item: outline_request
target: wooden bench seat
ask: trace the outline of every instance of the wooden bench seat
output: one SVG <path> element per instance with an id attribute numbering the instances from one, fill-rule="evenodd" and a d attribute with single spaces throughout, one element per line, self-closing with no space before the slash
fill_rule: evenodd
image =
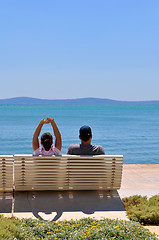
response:
<path id="1" fill-rule="evenodd" d="M 0 192 L 9 192 L 13 191 L 13 155 L 0 155 Z"/>
<path id="2" fill-rule="evenodd" d="M 52 190 L 108 190 L 119 189 L 121 184 L 122 171 L 123 157 L 122 155 L 113 155 L 79 156 L 70 155 L 54 156 L 43 156 L 21 155 L 14 155 L 14 185 L 15 191 L 29 191 Z"/>

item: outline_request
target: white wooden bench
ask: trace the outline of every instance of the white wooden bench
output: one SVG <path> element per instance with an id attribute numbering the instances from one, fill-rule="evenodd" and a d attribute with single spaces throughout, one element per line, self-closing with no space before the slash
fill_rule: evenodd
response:
<path id="1" fill-rule="evenodd" d="M 21 155 L 14 155 L 14 185 L 15 191 L 29 191 L 52 190 L 108 190 L 119 189 L 121 184 L 122 170 L 123 159 L 123 155 L 106 155 L 84 156 L 67 155 L 57 156 L 43 156 Z"/>
<path id="2" fill-rule="evenodd" d="M 0 192 L 9 192 L 13 191 L 13 155 L 0 155 Z"/>

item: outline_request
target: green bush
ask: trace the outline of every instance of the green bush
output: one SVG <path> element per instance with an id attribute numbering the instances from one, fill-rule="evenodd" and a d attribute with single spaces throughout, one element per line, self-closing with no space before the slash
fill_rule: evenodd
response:
<path id="1" fill-rule="evenodd" d="M 142 197 L 141 195 L 135 195 L 133 196 L 132 196 L 125 198 L 122 199 L 124 205 L 127 212 L 127 214 L 130 220 L 136 221 L 141 223 L 145 225 L 159 225 L 159 195 L 156 195 L 152 197 L 148 200 L 146 196 Z"/>
<path id="2" fill-rule="evenodd" d="M 21 221 L 13 218 L 4 218 L 1 214 L 0 217 L 0 239 L 22 239 L 20 236 L 22 234 L 20 233 L 21 231 L 19 226 Z M 13 237 L 14 235 L 14 238 Z"/>
<path id="3" fill-rule="evenodd" d="M 104 240 L 109 239 L 113 239 L 128 240 L 133 239 L 138 240 L 142 239 L 144 240 L 146 239 L 157 240 L 157 237 L 139 224 L 131 221 L 105 219 L 101 220 L 97 220 L 93 218 L 86 218 L 74 221 L 75 220 L 67 221 L 63 221 L 55 222 L 27 219 L 18 220 L 14 219 L 7 219 L 0 216 L 0 225 L 1 227 L 0 236 L 2 236 L 0 239 L 8 239 L 12 240 L 21 239 L 30 239 L 34 240 L 39 239 L 39 240 L 44 239 L 65 240 L 63 239 L 72 240 L 80 240 L 85 239 L 89 240 L 102 239 Z M 1 235 L 4 228 L 8 230 Z"/>

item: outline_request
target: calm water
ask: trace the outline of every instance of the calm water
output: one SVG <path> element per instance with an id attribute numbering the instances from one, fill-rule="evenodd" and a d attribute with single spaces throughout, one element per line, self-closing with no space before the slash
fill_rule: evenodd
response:
<path id="1" fill-rule="evenodd" d="M 59 106 L 49 105 L 0 105 L 0 154 L 32 153 L 32 135 L 37 125 L 42 118 L 47 116 L 54 117 L 57 124 L 61 132 L 63 143 L 62 154 L 66 154 L 69 144 L 74 143 L 79 143 L 78 136 L 78 131 L 81 126 L 86 124 L 91 126 L 93 133 L 93 137 L 92 144 L 99 144 L 103 146 L 107 154 L 124 154 L 124 163 L 159 163 L 159 106 L 155 105 L 111 106 L 78 106 L 80 105 L 72 106 L 63 105 Z M 51 131 L 51 125 L 45 125 L 42 130 L 42 133 L 46 131 Z"/>

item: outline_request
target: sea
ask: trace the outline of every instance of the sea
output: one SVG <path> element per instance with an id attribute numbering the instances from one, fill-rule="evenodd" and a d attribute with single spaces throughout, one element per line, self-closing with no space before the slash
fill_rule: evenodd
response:
<path id="1" fill-rule="evenodd" d="M 75 143 L 80 143 L 79 138 L 79 128 L 83 125 L 89 125 L 92 129 L 93 136 L 92 140 L 92 144 L 102 145 L 107 155 L 124 155 L 124 164 L 159 164 L 159 105 L 142 104 L 124 105 L 119 104 L 117 105 L 0 105 L 0 154 L 32 154 L 32 137 L 36 127 L 41 119 L 48 117 L 54 118 L 62 136 L 62 154 L 66 154 L 69 145 Z M 50 124 L 43 126 L 41 133 L 48 132 L 52 133 L 52 129 Z"/>

